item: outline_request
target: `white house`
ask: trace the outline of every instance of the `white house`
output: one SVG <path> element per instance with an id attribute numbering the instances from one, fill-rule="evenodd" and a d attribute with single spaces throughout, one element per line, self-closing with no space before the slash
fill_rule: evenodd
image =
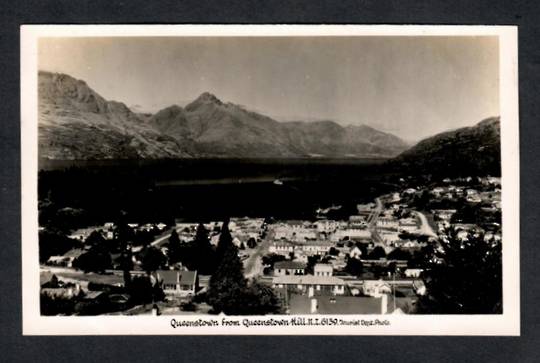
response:
<path id="1" fill-rule="evenodd" d="M 332 276 L 333 274 L 333 266 L 330 264 L 318 263 L 314 265 L 314 276 Z"/>
<path id="2" fill-rule="evenodd" d="M 165 294 L 167 295 L 182 296 L 186 296 L 195 294 L 198 286 L 198 280 L 197 271 L 189 271 L 167 270 L 156 271 L 157 279 L 161 285 Z"/>
<path id="3" fill-rule="evenodd" d="M 316 293 L 329 293 L 335 295 L 343 295 L 345 292 L 345 281 L 334 276 L 322 276 L 306 275 L 302 276 L 298 275 L 288 275 L 286 276 L 278 276 L 274 277 L 272 282 L 274 288 L 283 288 L 293 292 L 307 293 L 311 287 Z"/>

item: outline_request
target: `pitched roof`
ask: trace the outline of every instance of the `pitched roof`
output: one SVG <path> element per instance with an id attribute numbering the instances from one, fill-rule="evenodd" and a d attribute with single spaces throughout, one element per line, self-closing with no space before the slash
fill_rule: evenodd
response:
<path id="1" fill-rule="evenodd" d="M 52 272 L 48 271 L 40 271 L 40 286 L 48 282 L 52 279 L 54 275 Z"/>
<path id="2" fill-rule="evenodd" d="M 85 252 L 83 249 L 72 249 L 63 255 L 65 256 L 63 257 L 70 257 L 77 258 Z"/>
<path id="3" fill-rule="evenodd" d="M 279 261 L 275 263 L 274 264 L 274 269 L 304 269 L 306 268 L 306 264 L 296 261 Z"/>
<path id="4" fill-rule="evenodd" d="M 84 299 L 88 300 L 92 300 L 97 298 L 103 294 L 105 293 L 102 291 L 89 291 L 85 294 Z"/>
<path id="5" fill-rule="evenodd" d="M 167 270 L 160 270 L 156 271 L 161 281 L 166 284 L 195 284 L 197 271 L 189 271 Z"/>

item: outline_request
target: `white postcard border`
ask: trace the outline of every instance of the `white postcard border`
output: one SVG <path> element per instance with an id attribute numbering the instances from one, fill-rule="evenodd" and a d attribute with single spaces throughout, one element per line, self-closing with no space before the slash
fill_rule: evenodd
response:
<path id="1" fill-rule="evenodd" d="M 157 335 L 168 334 L 195 335 L 520 335 L 519 216 L 519 159 L 517 26 L 467 26 L 361 25 L 22 25 L 21 30 L 21 209 L 23 326 L 23 335 Z M 499 40 L 502 175 L 503 261 L 503 315 L 347 315 L 269 316 L 229 317 L 224 315 L 134 316 L 54 317 L 41 316 L 39 310 L 39 263 L 38 250 L 37 161 L 37 45 L 39 37 L 61 37 L 123 36 L 127 37 L 170 36 L 421 36 L 498 36 Z M 302 318 L 324 320 L 325 325 L 310 326 L 294 325 L 292 320 Z M 190 327 L 172 327 L 173 318 L 177 322 L 198 325 Z M 360 325 L 338 325 L 340 320 L 356 321 Z M 239 326 L 223 325 L 224 319 L 230 323 L 238 322 Z M 206 326 L 216 322 L 218 326 Z M 279 325 L 285 321 L 290 325 Z"/>

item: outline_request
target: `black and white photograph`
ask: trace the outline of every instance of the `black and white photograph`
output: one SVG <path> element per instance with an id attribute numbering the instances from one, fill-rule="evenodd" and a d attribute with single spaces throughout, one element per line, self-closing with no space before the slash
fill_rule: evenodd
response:
<path id="1" fill-rule="evenodd" d="M 26 26 L 21 45 L 23 176 L 23 324 L 28 334 L 390 334 L 519 334 L 519 191 L 516 33 L 514 27 L 364 26 L 283 26 Z"/>

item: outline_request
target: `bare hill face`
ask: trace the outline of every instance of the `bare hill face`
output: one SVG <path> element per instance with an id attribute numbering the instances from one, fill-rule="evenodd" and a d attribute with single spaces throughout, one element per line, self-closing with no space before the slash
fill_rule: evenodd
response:
<path id="1" fill-rule="evenodd" d="M 500 175 L 501 171 L 500 130 L 500 117 L 494 117 L 486 119 L 471 127 L 467 127 L 442 133 L 423 140 L 394 159 L 392 163 L 411 170 L 426 170 L 426 172 L 453 175 L 457 174 L 466 175 L 478 175 L 483 174 Z"/>
<path id="2" fill-rule="evenodd" d="M 145 123 L 125 105 L 119 102 L 105 100 L 90 88 L 84 82 L 63 74 L 56 74 L 40 71 L 38 81 L 39 145 L 40 158 L 53 159 L 102 159 L 159 158 L 186 156 L 190 155 L 178 141 L 160 133 Z"/>
<path id="3" fill-rule="evenodd" d="M 92 159 L 147 158 L 212 157 L 374 157 L 391 157 L 406 149 L 407 144 L 395 136 L 364 126 L 342 126 L 332 121 L 308 122 L 281 122 L 231 103 L 224 103 L 211 93 L 204 93 L 184 108 L 174 105 L 164 109 L 151 116 L 134 113 L 122 103 L 106 100 L 81 81 L 67 75 L 39 72 L 39 121 L 40 157 L 52 159 Z"/>

